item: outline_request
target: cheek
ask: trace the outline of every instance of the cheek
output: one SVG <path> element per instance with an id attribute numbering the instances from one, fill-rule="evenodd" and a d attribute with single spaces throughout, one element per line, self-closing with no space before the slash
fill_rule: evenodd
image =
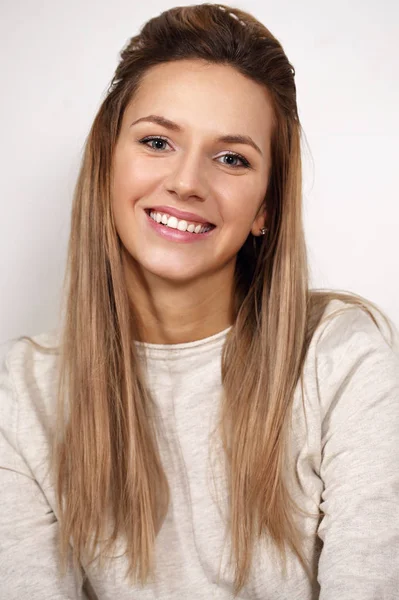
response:
<path id="1" fill-rule="evenodd" d="M 112 193 L 112 200 L 114 205 L 119 205 L 128 194 L 128 190 L 131 189 L 131 180 L 133 176 L 132 172 L 131 163 L 118 153 L 117 152 L 114 159 L 113 170 Z"/>
<path id="2" fill-rule="evenodd" d="M 221 210 L 223 221 L 225 225 L 233 225 L 235 230 L 245 232 L 250 229 L 257 214 L 263 199 L 264 194 L 260 192 L 259 187 L 244 185 L 239 189 L 235 188 L 229 196 L 225 196 Z"/>
<path id="3" fill-rule="evenodd" d="M 156 183 L 156 178 L 154 175 L 154 169 L 148 165 L 148 161 L 142 160 L 138 157 L 120 156 L 115 159 L 114 168 L 113 191 L 112 195 L 114 204 L 123 204 L 133 201 L 142 197 L 149 193 Z"/>

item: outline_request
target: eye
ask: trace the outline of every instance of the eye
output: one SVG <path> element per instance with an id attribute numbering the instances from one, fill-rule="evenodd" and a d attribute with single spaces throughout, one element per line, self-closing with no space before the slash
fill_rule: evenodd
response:
<path id="1" fill-rule="evenodd" d="M 242 155 L 235 153 L 228 153 L 219 158 L 229 157 L 227 158 L 238 159 L 243 164 L 239 165 L 233 165 L 230 163 L 225 163 L 223 164 L 228 164 L 228 166 L 232 166 L 234 168 L 238 168 L 242 166 L 246 168 L 250 168 L 250 163 Z"/>
<path id="2" fill-rule="evenodd" d="M 147 145 L 148 142 L 158 141 L 163 143 L 167 143 L 167 139 L 159 136 L 149 136 L 140 140 L 139 141 L 140 144 Z M 160 147 L 156 148 L 152 146 L 147 146 L 154 150 L 160 150 Z"/>
<path id="3" fill-rule="evenodd" d="M 247 159 L 243 156 L 237 153 L 233 153 L 229 152 L 217 158 L 222 158 L 227 157 L 230 159 L 238 160 L 242 163 L 238 165 L 229 163 L 222 163 L 224 164 L 233 168 L 234 170 L 241 167 L 246 168 L 251 168 L 251 166 Z M 166 138 L 159 136 L 148 136 L 138 141 L 141 144 L 146 145 L 151 149 L 155 151 L 162 151 L 163 148 L 153 146 L 151 142 L 157 142 L 161 144 L 169 144 Z M 150 147 L 147 143 L 151 143 Z"/>

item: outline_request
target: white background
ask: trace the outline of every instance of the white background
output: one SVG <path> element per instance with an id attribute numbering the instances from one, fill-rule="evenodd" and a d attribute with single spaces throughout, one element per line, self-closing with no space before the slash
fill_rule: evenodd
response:
<path id="1" fill-rule="evenodd" d="M 304 198 L 305 224 L 313 287 L 329 287 L 353 291 L 374 301 L 399 325 L 399 199 L 398 188 L 399 154 L 399 3 L 395 0 L 337 0 L 330 2 L 315 0 L 244 0 L 233 5 L 250 12 L 265 24 L 280 41 L 295 68 L 299 111 L 307 142 L 304 148 Z M 0 343 L 17 335 L 38 333 L 56 327 L 69 231 L 71 202 L 84 142 L 117 64 L 120 50 L 148 19 L 173 6 L 190 2 L 112 0 L 70 0 L 62 2 L 51 0 L 0 0 L 1 133 L 0 142 L 1 185 L 0 256 L 1 291 L 0 298 Z"/>

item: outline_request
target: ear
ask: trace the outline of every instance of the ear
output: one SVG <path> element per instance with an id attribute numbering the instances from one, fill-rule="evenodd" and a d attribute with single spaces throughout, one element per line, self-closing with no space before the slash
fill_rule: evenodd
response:
<path id="1" fill-rule="evenodd" d="M 260 230 L 264 227 L 266 226 L 267 218 L 267 212 L 264 206 L 265 205 L 262 205 L 255 219 L 251 228 L 251 231 L 252 235 L 256 236 L 260 236 L 261 235 Z"/>

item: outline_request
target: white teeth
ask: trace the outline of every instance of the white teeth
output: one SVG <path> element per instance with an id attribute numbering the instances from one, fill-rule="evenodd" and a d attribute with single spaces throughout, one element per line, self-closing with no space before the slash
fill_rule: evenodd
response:
<path id="1" fill-rule="evenodd" d="M 178 222 L 177 229 L 181 231 L 186 231 L 188 226 L 188 225 L 187 221 L 183 220 L 182 220 Z"/>
<path id="2" fill-rule="evenodd" d="M 178 220 L 176 217 L 167 215 L 167 214 L 151 211 L 150 216 L 153 220 L 174 229 L 177 229 L 181 231 L 186 231 L 197 234 L 200 233 L 204 233 L 210 230 L 212 226 L 192 223 L 189 223 L 185 220 Z"/>
<path id="3" fill-rule="evenodd" d="M 167 225 L 169 228 L 173 228 L 176 229 L 178 224 L 178 221 L 176 217 L 171 216 L 171 217 L 168 218 Z"/>

